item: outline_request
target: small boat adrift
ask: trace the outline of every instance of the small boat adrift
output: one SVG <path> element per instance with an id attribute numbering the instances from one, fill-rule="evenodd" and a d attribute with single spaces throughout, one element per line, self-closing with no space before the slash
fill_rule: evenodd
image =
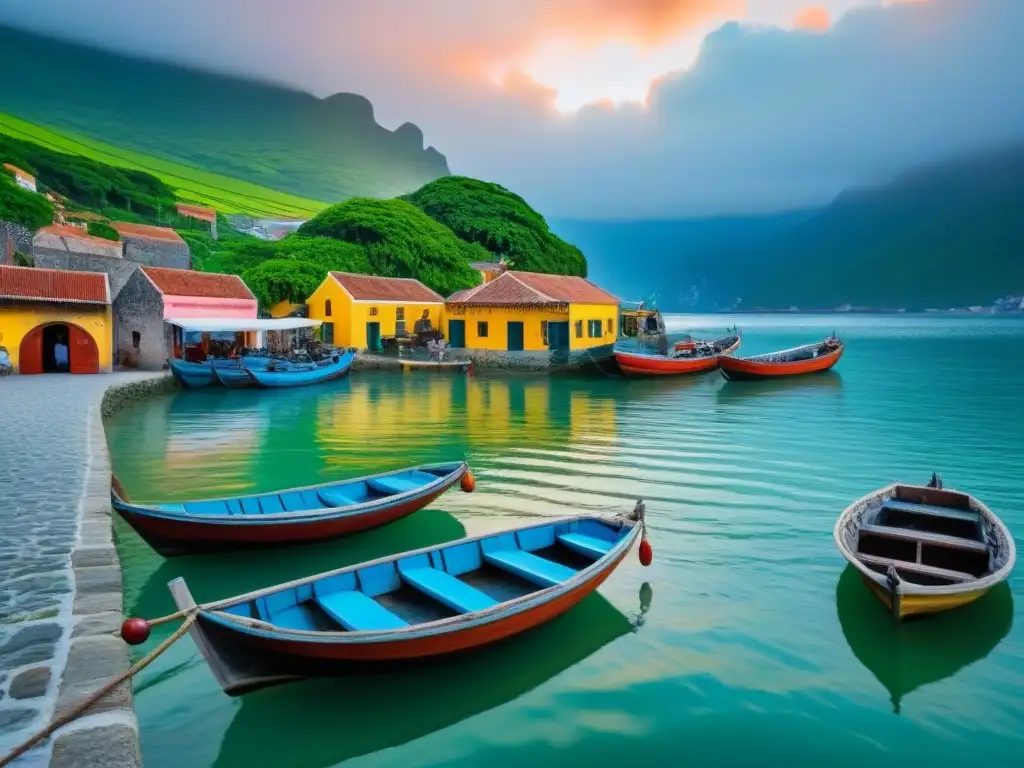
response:
<path id="1" fill-rule="evenodd" d="M 730 354 L 738 349 L 741 343 L 739 334 L 728 336 L 713 342 L 689 340 L 676 344 L 670 355 L 661 355 L 636 352 L 623 349 L 614 350 L 615 360 L 624 374 L 633 376 L 690 374 L 711 371 L 716 369 L 722 356 Z"/>
<path id="2" fill-rule="evenodd" d="M 443 372 L 452 372 L 459 373 L 468 371 L 471 361 L 467 360 L 424 360 L 400 359 L 399 361 L 404 371 Z"/>
<path id="3" fill-rule="evenodd" d="M 165 557 L 247 547 L 312 542 L 374 528 L 404 517 L 424 507 L 458 482 L 466 490 L 472 490 L 474 482 L 465 461 L 421 466 L 362 478 L 248 496 L 155 504 L 135 504 L 128 499 L 115 475 L 112 479 L 111 500 L 113 508 L 152 548 Z"/>
<path id="4" fill-rule="evenodd" d="M 770 379 L 822 372 L 829 370 L 838 362 L 844 351 L 844 343 L 834 335 L 820 342 L 791 349 L 762 355 L 742 358 L 727 356 L 721 358 L 720 365 L 722 374 L 726 379 L 734 381 L 741 380 Z"/>
<path id="5" fill-rule="evenodd" d="M 263 368 L 244 368 L 252 380 L 258 386 L 270 388 L 284 388 L 310 385 L 338 379 L 347 374 L 353 363 L 355 356 L 351 351 L 322 361 L 303 365 L 289 364 L 277 366 L 273 364 Z"/>
<path id="6" fill-rule="evenodd" d="M 867 495 L 847 508 L 836 523 L 834 537 L 841 553 L 859 572 L 866 585 L 891 611 L 894 618 L 945 611 L 970 603 L 1007 577 L 1015 563 L 1015 543 L 1005 525 L 979 500 L 967 494 L 942 488 L 941 479 L 934 475 L 929 486 L 891 485 Z"/>
<path id="7" fill-rule="evenodd" d="M 610 575 L 644 531 L 643 504 L 639 502 L 631 515 L 614 518 L 571 517 L 447 543 L 324 573 L 218 602 L 197 607 L 183 579 L 168 584 L 178 608 L 193 618 L 189 630 L 221 687 L 231 696 L 295 679 L 382 670 L 401 663 L 417 662 L 481 647 L 518 634 L 542 624 L 569 610 L 594 590 Z"/>

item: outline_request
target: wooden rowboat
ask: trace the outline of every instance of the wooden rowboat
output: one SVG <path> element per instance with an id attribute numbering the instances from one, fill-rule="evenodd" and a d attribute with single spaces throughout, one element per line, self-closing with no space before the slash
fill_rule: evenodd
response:
<path id="1" fill-rule="evenodd" d="M 252 368 L 244 368 L 252 380 L 259 386 L 271 388 L 281 388 L 303 386 L 320 383 L 340 378 L 347 374 L 355 358 L 354 352 L 347 352 L 329 360 L 306 365 L 292 365 L 276 370 L 269 368 L 258 369 Z"/>
<path id="2" fill-rule="evenodd" d="M 405 371 L 418 370 L 444 372 L 463 372 L 467 371 L 472 361 L 464 360 L 443 361 L 425 360 L 399 359 L 399 362 Z"/>
<path id="3" fill-rule="evenodd" d="M 795 348 L 757 356 L 741 358 L 726 356 L 720 360 L 721 374 L 728 380 L 734 381 L 743 380 L 771 379 L 822 372 L 830 369 L 838 362 L 844 351 L 844 343 L 836 337 L 832 336 L 820 342 Z"/>
<path id="4" fill-rule="evenodd" d="M 570 517 L 443 544 L 324 573 L 211 604 L 196 606 L 183 578 L 168 584 L 178 608 L 196 616 L 189 630 L 222 689 L 231 696 L 297 679 L 386 669 L 396 664 L 417 662 L 494 643 L 540 625 L 569 610 L 599 586 L 619 564 L 644 530 L 642 502 L 631 515 L 617 518 Z"/>
<path id="5" fill-rule="evenodd" d="M 409 515 L 425 506 L 465 477 L 464 488 L 472 489 L 466 462 L 427 465 L 349 480 L 248 496 L 153 504 L 137 504 L 130 501 L 116 477 L 112 477 L 111 500 L 113 508 L 152 548 L 165 557 L 254 546 L 264 546 L 317 541 L 376 527 Z"/>
<path id="6" fill-rule="evenodd" d="M 941 480 L 934 476 L 931 484 L 925 487 L 894 484 L 868 494 L 846 509 L 835 525 L 834 538 L 841 553 L 859 572 L 864 583 L 890 610 L 894 618 L 945 611 L 970 603 L 1007 577 L 1015 563 L 1015 543 L 1005 525 L 982 502 L 967 494 L 941 488 Z"/>
<path id="7" fill-rule="evenodd" d="M 684 354 L 677 352 L 674 356 L 658 355 L 616 349 L 613 354 L 621 370 L 627 375 L 672 375 L 691 374 L 711 371 L 718 368 L 720 359 L 738 349 L 741 343 L 740 335 L 732 335 L 713 342 L 695 343 L 693 349 L 686 349 Z"/>

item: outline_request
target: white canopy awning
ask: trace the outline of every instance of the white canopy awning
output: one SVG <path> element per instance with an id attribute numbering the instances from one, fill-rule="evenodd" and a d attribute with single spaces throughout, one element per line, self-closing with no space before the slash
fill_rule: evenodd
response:
<path id="1" fill-rule="evenodd" d="M 322 321 L 303 318 L 261 319 L 253 318 L 169 318 L 164 322 L 180 327 L 185 331 L 200 332 L 231 332 L 254 331 L 279 331 L 319 327 Z"/>

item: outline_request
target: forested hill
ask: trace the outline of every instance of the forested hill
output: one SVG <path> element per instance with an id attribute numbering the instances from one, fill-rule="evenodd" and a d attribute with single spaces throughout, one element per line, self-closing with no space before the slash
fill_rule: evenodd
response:
<path id="1" fill-rule="evenodd" d="M 909 172 L 880 187 L 847 192 L 821 210 L 765 216 L 653 222 L 555 222 L 554 229 L 584 248 L 597 281 L 621 286 L 620 295 L 646 299 L 656 295 L 661 308 L 671 311 L 711 311 L 731 309 L 776 309 L 828 310 L 850 305 L 857 308 L 915 310 L 990 305 L 1000 298 L 1024 293 L 1024 145 L 951 160 Z"/>
<path id="2" fill-rule="evenodd" d="M 410 122 L 391 132 L 375 122 L 372 104 L 363 96 L 340 93 L 322 100 L 299 90 L 134 58 L 129 58 L 0 26 L 0 83 L 0 110 L 30 121 L 70 131 L 119 146 L 313 199 L 340 200 L 357 196 L 391 197 L 408 193 L 449 172 L 445 157 L 433 148 L 424 148 L 422 131 Z"/>

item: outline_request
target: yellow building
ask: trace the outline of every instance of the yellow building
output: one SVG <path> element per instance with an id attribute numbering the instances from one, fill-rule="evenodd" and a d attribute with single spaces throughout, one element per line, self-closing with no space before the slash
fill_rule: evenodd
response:
<path id="1" fill-rule="evenodd" d="M 380 349 L 382 340 L 414 334 L 418 322 L 426 316 L 433 329 L 441 330 L 444 299 L 415 279 L 381 277 L 339 272 L 331 272 L 307 301 L 310 319 L 321 320 L 321 339 L 336 346 L 375 350 Z"/>
<path id="2" fill-rule="evenodd" d="M 486 283 L 490 282 L 502 274 L 507 270 L 507 263 L 503 256 L 498 262 L 474 262 L 469 265 L 480 273 L 482 283 Z"/>
<path id="3" fill-rule="evenodd" d="M 110 291 L 107 274 L 99 273 L 0 266 L 0 346 L 6 347 L 9 365 L 22 374 L 53 372 L 86 373 L 110 372 L 111 368 L 112 327 Z"/>
<path id="4" fill-rule="evenodd" d="M 507 271 L 485 284 L 453 294 L 445 303 L 446 336 L 452 347 L 501 351 L 566 351 L 585 350 L 614 343 L 618 334 L 618 299 L 581 277 Z"/>
<path id="5" fill-rule="evenodd" d="M 279 319 L 294 316 L 301 309 L 305 309 L 305 304 L 300 304 L 294 303 L 286 299 L 275 304 L 268 309 L 272 319 Z"/>

